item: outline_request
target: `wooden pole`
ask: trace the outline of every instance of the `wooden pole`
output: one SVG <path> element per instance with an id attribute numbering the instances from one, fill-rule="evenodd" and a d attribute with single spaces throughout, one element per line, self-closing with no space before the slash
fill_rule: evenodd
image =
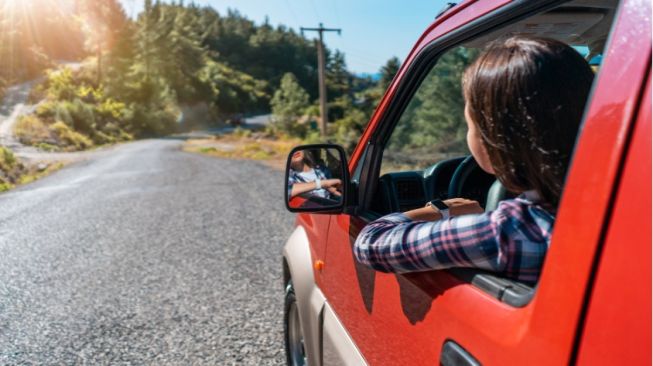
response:
<path id="1" fill-rule="evenodd" d="M 341 29 L 330 29 L 324 28 L 322 23 L 320 23 L 318 28 L 307 28 L 301 27 L 300 29 L 303 35 L 303 31 L 317 31 L 318 33 L 317 47 L 318 55 L 318 72 L 320 115 L 320 133 L 324 138 L 327 134 L 328 112 L 326 81 L 326 58 L 324 46 L 323 35 L 324 32 L 336 32 L 341 33 Z"/>

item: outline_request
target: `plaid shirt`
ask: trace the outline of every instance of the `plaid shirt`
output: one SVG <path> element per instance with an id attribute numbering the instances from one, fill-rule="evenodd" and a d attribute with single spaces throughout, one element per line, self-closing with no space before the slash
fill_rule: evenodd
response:
<path id="1" fill-rule="evenodd" d="M 307 183 L 306 179 L 300 175 L 301 172 L 296 171 L 291 168 L 289 169 L 288 186 L 288 196 L 290 199 L 292 188 L 295 183 Z M 329 170 L 321 165 L 317 165 L 312 169 L 314 169 L 315 175 L 321 180 L 331 179 L 331 175 Z M 323 196 L 328 197 L 328 192 L 323 189 L 318 190 L 324 192 Z"/>
<path id="2" fill-rule="evenodd" d="M 554 219 L 551 214 L 523 195 L 517 198 L 500 202 L 496 210 L 482 214 L 460 216 L 438 221 L 412 221 L 401 213 L 389 214 L 367 225 L 358 236 L 354 248 L 355 257 L 360 262 L 382 272 L 409 272 L 434 270 L 455 267 L 473 267 L 498 272 L 509 278 L 532 284 L 537 281 L 550 240 Z"/>

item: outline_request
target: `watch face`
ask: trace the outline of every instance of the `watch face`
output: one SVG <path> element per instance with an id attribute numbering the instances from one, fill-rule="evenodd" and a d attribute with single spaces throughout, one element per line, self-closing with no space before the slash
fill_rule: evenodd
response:
<path id="1" fill-rule="evenodd" d="M 449 208 L 444 202 L 438 199 L 436 200 L 431 201 L 431 204 L 437 208 L 439 210 L 448 210 Z"/>

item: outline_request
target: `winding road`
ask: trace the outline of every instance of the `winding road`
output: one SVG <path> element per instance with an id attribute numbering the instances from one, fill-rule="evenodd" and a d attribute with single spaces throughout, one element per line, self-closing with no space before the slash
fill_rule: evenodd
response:
<path id="1" fill-rule="evenodd" d="M 283 294 L 281 275 L 281 248 L 292 228 L 293 216 L 284 210 L 282 184 L 283 174 L 255 162 L 217 159 L 180 151 L 181 141 L 161 139 L 133 142 L 95 153 L 45 178 L 0 195 L 0 360 L 0 364 L 168 364 L 247 365 L 280 364 L 284 362 L 282 334 Z"/>

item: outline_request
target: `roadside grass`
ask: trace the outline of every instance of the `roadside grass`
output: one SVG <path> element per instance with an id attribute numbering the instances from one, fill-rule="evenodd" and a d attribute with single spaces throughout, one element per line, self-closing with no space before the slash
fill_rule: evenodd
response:
<path id="1" fill-rule="evenodd" d="M 208 139 L 194 139 L 186 141 L 183 147 L 184 151 L 203 154 L 222 158 L 254 160 L 261 161 L 274 168 L 280 169 L 284 169 L 288 153 L 293 147 L 302 143 L 300 139 L 292 138 L 284 136 L 273 137 L 262 134 L 236 131 L 236 133 L 216 137 Z"/>
<path id="2" fill-rule="evenodd" d="M 56 162 L 51 164 L 47 166 L 43 170 L 35 169 L 32 172 L 22 176 L 19 180 L 18 185 L 22 185 L 30 183 L 46 176 L 64 167 L 64 163 L 60 162 Z"/>
<path id="3" fill-rule="evenodd" d="M 43 122 L 43 120 L 34 115 L 20 116 L 14 127 L 14 132 L 20 142 L 26 145 L 30 145 L 49 152 L 60 151 L 76 151 L 88 149 L 94 146 L 93 141 L 86 136 L 72 129 L 61 120 L 49 125 Z"/>
<path id="4" fill-rule="evenodd" d="M 64 166 L 64 164 L 60 162 L 47 165 L 38 164 L 27 166 L 19 161 L 10 149 L 0 146 L 0 192 L 4 192 L 17 186 L 29 183 L 48 175 Z"/>

